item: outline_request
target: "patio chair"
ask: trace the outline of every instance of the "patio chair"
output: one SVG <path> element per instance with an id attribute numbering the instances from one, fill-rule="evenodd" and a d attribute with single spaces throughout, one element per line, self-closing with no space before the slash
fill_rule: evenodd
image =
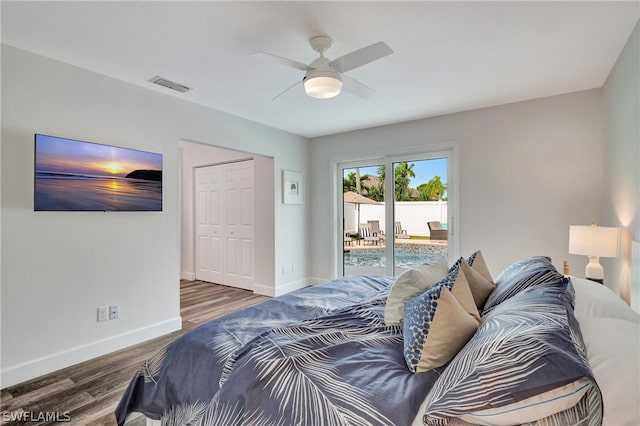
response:
<path id="1" fill-rule="evenodd" d="M 368 220 L 367 223 L 371 225 L 371 230 L 374 235 L 377 234 L 380 239 L 380 240 L 384 241 L 385 239 L 384 231 L 380 229 L 380 225 L 378 220 Z"/>
<path id="2" fill-rule="evenodd" d="M 363 241 L 366 246 L 366 241 L 375 243 L 377 246 L 381 239 L 378 234 L 373 232 L 371 224 L 367 223 L 361 223 L 359 226 L 359 233 L 360 241 Z"/>
<path id="3" fill-rule="evenodd" d="M 409 239 L 410 237 L 407 233 L 407 231 L 403 229 L 402 228 L 401 222 L 395 222 L 394 225 L 394 230 L 395 238 L 398 239 Z"/>
<path id="4" fill-rule="evenodd" d="M 429 221 L 428 224 L 430 235 L 430 240 L 448 240 L 448 230 L 442 228 L 442 224 L 438 221 Z"/>

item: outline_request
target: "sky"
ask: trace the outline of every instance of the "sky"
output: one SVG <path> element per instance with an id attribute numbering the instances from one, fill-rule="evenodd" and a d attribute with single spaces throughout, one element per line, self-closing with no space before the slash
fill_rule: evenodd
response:
<path id="1" fill-rule="evenodd" d="M 409 162 L 415 164 L 413 170 L 416 176 L 412 178 L 409 186 L 415 188 L 420 185 L 427 182 L 437 175 L 440 176 L 442 182 L 447 183 L 447 161 L 445 157 L 441 159 L 426 160 Z M 369 175 L 377 176 L 377 166 L 372 167 L 360 167 L 360 175 L 371 174 Z M 354 169 L 345 169 L 345 177 L 350 172 Z"/>
<path id="2" fill-rule="evenodd" d="M 37 171 L 42 171 L 105 176 L 123 177 L 134 170 L 162 170 L 162 154 L 153 153 L 124 148 L 79 141 L 43 135 L 36 135 L 35 150 L 36 154 L 35 167 Z"/>

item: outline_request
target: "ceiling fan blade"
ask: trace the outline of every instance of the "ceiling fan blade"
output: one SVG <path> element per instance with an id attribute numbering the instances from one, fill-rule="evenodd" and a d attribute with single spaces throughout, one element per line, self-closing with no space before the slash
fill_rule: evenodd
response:
<path id="1" fill-rule="evenodd" d="M 329 65 L 336 70 L 341 73 L 354 69 L 393 53 L 392 49 L 382 41 L 344 55 L 330 62 Z"/>
<path id="2" fill-rule="evenodd" d="M 285 66 L 298 69 L 304 71 L 311 69 L 308 65 L 303 63 L 282 57 L 265 52 L 259 51 L 260 52 L 255 52 L 250 55 L 261 58 L 274 62 L 278 63 Z"/>
<path id="3" fill-rule="evenodd" d="M 281 92 L 273 98 L 272 97 L 272 101 L 274 101 L 285 93 L 287 92 L 299 84 L 303 83 L 301 82 L 303 81 L 297 81 L 292 85 L 288 87 L 288 88 Z"/>
<path id="4" fill-rule="evenodd" d="M 366 99 L 370 98 L 374 93 L 375 95 L 375 90 L 356 80 L 352 78 L 345 75 L 341 75 L 343 85 L 342 88 L 343 90 L 361 98 Z"/>

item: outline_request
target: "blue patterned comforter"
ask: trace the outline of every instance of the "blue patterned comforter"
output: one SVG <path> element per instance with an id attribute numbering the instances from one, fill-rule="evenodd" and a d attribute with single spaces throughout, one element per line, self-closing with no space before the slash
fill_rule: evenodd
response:
<path id="1" fill-rule="evenodd" d="M 162 419 L 164 425 L 316 425 L 320 419 L 323 425 L 410 425 L 440 371 L 414 375 L 407 369 L 403 355 L 402 328 L 384 325 L 384 308 L 392 278 L 363 276 L 342 278 L 324 285 L 307 288 L 231 314 L 197 328 L 174 341 L 143 365 L 131 382 L 116 411 L 117 422 L 121 426 L 131 412 L 140 412 L 153 419 Z"/>
<path id="2" fill-rule="evenodd" d="M 543 260 L 533 259 L 510 269 L 496 280 L 497 287 L 485 306 L 482 325 L 476 334 L 448 365 L 424 373 L 412 374 L 404 360 L 402 327 L 384 325 L 384 307 L 393 278 L 365 276 L 343 278 L 266 301 L 208 323 L 180 337 L 143 364 L 131 382 L 116 410 L 117 423 L 122 426 L 131 412 L 140 412 L 153 419 L 162 419 L 163 426 L 196 425 L 246 426 L 337 425 L 410 425 L 418 413 L 420 405 L 426 399 L 425 424 L 444 425 L 456 417 L 470 421 L 493 420 L 484 424 L 575 425 L 598 426 L 602 420 L 602 398 L 588 366 L 578 323 L 573 315 L 573 289 L 562 275 L 552 272 Z M 555 401 L 576 394 L 573 390 L 563 388 L 575 382 L 583 392 L 578 402 L 560 408 Z M 493 422 L 505 414 L 513 416 L 507 423 Z M 531 397 L 543 397 L 532 403 Z"/>

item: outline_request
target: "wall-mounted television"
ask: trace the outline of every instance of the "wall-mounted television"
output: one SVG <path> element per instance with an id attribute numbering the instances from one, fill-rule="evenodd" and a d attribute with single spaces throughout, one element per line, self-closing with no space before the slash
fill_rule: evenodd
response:
<path id="1" fill-rule="evenodd" d="M 162 154 L 52 136 L 35 134 L 34 210 L 39 211 L 162 211 Z"/>

